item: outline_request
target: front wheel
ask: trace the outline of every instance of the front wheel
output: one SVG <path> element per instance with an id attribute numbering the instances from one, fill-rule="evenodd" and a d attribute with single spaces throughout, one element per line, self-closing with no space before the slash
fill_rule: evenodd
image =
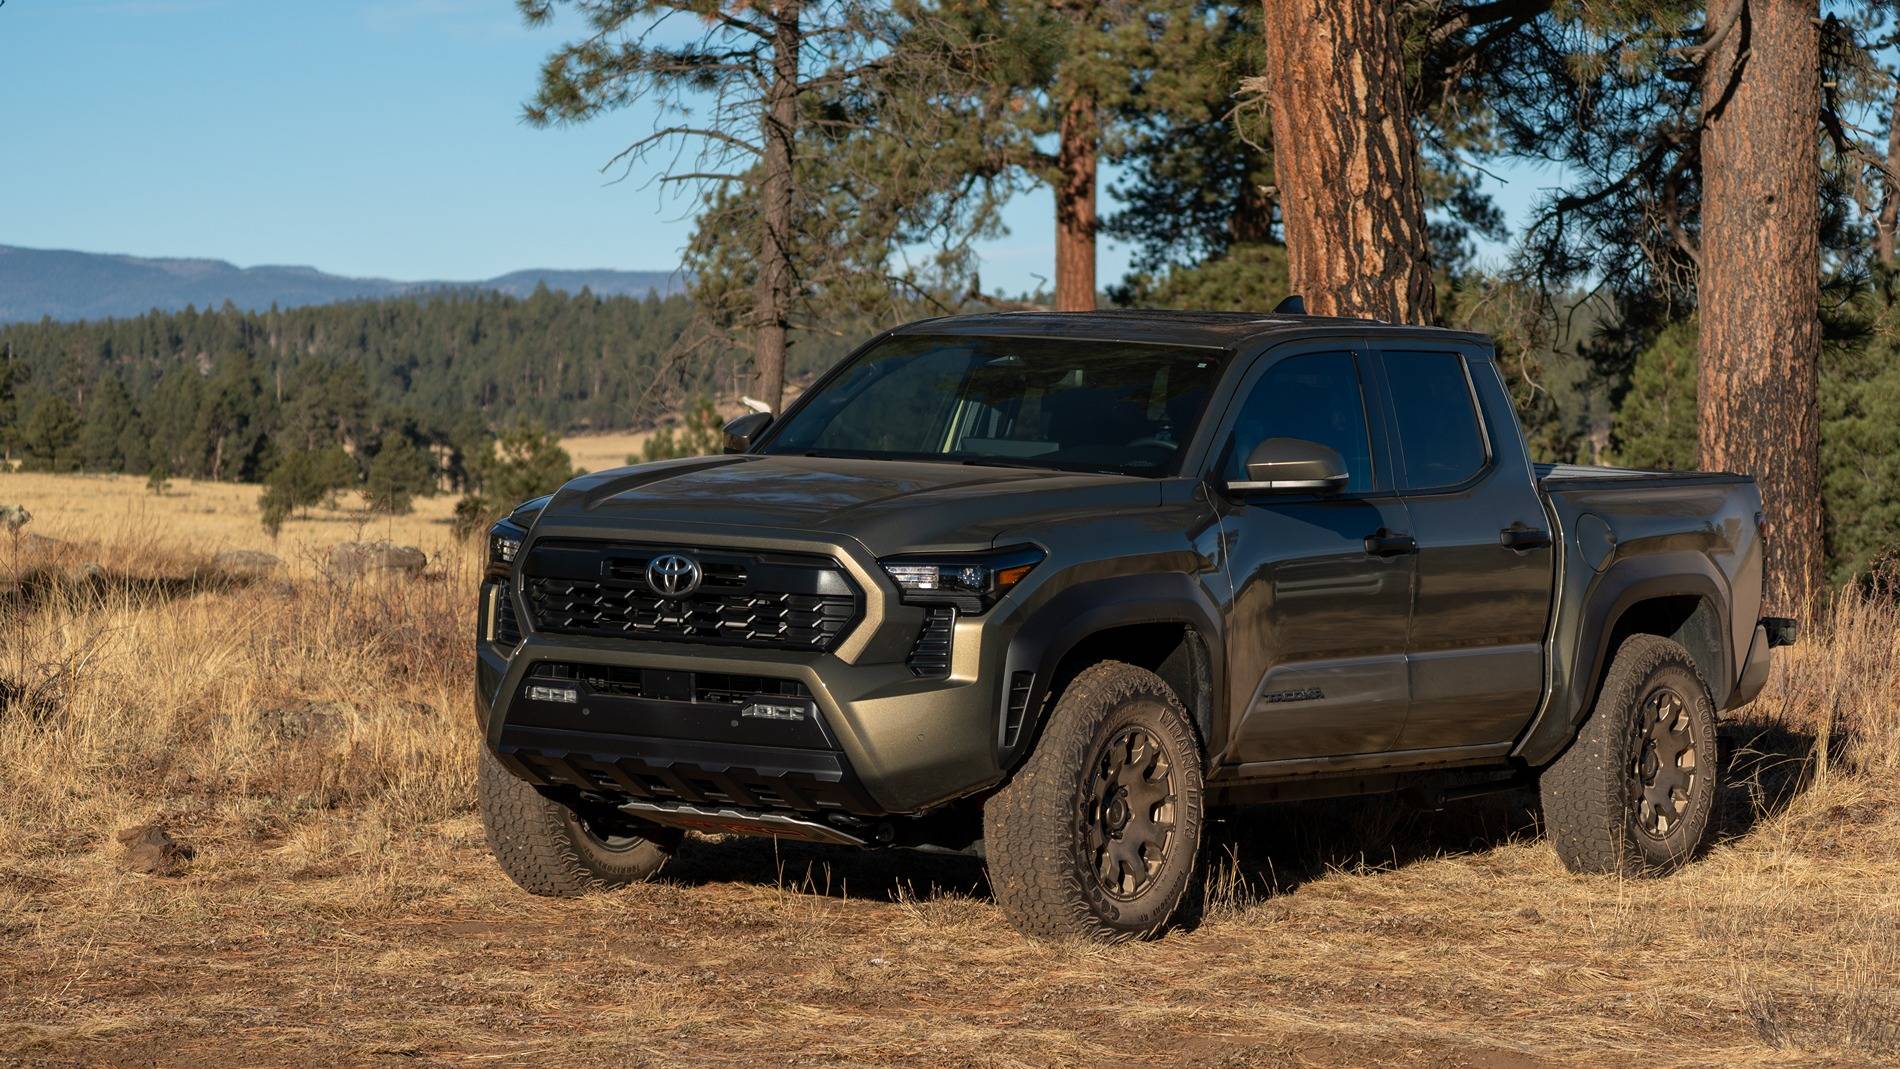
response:
<path id="1" fill-rule="evenodd" d="M 1673 872 L 1696 854 L 1708 832 L 1717 786 L 1717 736 L 1712 699 L 1693 659 L 1678 643 L 1653 635 L 1635 635 L 1624 641 L 1615 654 L 1595 707 L 1570 748 L 1541 775 L 1540 790 L 1546 827 L 1562 862 L 1573 872 L 1650 876 Z"/>
<path id="2" fill-rule="evenodd" d="M 657 873 L 681 842 L 680 833 L 662 828 L 639 829 L 611 812 L 580 813 L 546 796 L 508 771 L 486 747 L 482 748 L 478 778 L 481 814 L 487 841 L 503 872 L 521 888 L 539 896 L 570 897 L 644 881 Z"/>
<path id="3" fill-rule="evenodd" d="M 1028 935 L 1047 938 L 1080 937 L 1110 940 L 1156 937 L 1181 914 L 1198 874 L 1203 807 L 1202 757 L 1192 724 L 1175 693 L 1154 673 L 1119 662 L 1102 662 L 1080 673 L 1062 693 L 1030 758 L 984 807 L 985 848 L 993 895 L 1012 925 Z"/>

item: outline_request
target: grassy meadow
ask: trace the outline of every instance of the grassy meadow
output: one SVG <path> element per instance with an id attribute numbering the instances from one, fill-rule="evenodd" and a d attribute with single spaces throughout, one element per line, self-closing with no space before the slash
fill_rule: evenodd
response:
<path id="1" fill-rule="evenodd" d="M 255 488 L 182 483 L 154 498 L 139 479 L 3 474 L 0 501 L 26 503 L 39 539 L 0 540 L 0 1065 L 877 1065 L 974 1066 L 1113 1065 L 1327 1066 L 1895 1065 L 1900 1046 L 1900 605 L 1885 595 L 1844 599 L 1778 662 L 1768 692 L 1725 735 L 1729 776 L 1717 846 L 1677 878 L 1638 882 L 1569 876 L 1536 832 L 1535 807 L 1512 795 L 1422 813 L 1382 800 L 1247 810 L 1215 826 L 1219 855 L 1206 922 L 1158 943 L 1109 947 L 1030 943 L 1002 924 L 975 861 L 695 838 L 654 884 L 576 901 L 537 901 L 511 887 L 489 861 L 472 805 L 475 743 L 468 690 L 477 558 L 449 537 L 447 500 L 424 501 L 414 517 L 370 520 L 346 507 L 291 521 L 274 544 L 256 523 Z M 381 536 L 425 547 L 432 561 L 422 577 L 342 583 L 314 565 L 330 543 Z M 178 877 L 125 872 L 118 831 L 158 820 L 196 853 Z M 272 549 L 287 565 L 261 577 L 226 576 L 210 560 L 227 548 Z M 637 445 L 619 442 L 595 455 L 616 461 Z"/>

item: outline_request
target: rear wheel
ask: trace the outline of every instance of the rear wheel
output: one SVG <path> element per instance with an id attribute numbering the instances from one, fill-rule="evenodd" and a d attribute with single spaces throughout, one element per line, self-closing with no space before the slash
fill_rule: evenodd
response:
<path id="1" fill-rule="evenodd" d="M 1188 715 L 1166 683 L 1149 671 L 1116 662 L 1104 662 L 1082 672 L 1063 692 L 1035 749 L 1010 782 L 984 805 L 985 848 L 994 896 L 1011 923 L 1026 934 L 1041 937 L 1084 937 L 1112 940 L 1156 937 L 1181 915 L 1198 874 L 1203 803 L 1201 752 Z"/>
<path id="2" fill-rule="evenodd" d="M 682 840 L 678 832 L 637 826 L 612 810 L 577 811 L 547 797 L 508 771 L 484 746 L 481 754 L 478 783 L 484 829 L 491 850 L 504 873 L 525 891 L 544 896 L 575 897 L 592 890 L 608 889 L 646 880 L 658 872 Z"/>
<path id="3" fill-rule="evenodd" d="M 1596 705 L 1570 749 L 1542 774 L 1540 785 L 1546 827 L 1561 859 L 1571 871 L 1639 876 L 1667 874 L 1693 858 L 1706 837 L 1717 788 L 1716 729 L 1712 699 L 1693 659 L 1679 644 L 1657 636 L 1635 635 L 1626 640 L 1616 652 Z"/>

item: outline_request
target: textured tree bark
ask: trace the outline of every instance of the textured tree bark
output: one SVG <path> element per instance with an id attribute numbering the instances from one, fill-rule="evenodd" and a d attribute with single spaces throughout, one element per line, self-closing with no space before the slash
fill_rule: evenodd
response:
<path id="1" fill-rule="evenodd" d="M 1264 0 L 1267 71 L 1275 169 L 1292 285 L 1313 313 L 1372 316 L 1390 322 L 1430 324 L 1437 318 L 1416 140 L 1404 92 L 1402 46 L 1391 0 Z"/>
<path id="2" fill-rule="evenodd" d="M 1900 183 L 1893 175 L 1900 174 L 1900 106 L 1896 106 L 1890 114 L 1886 161 L 1888 173 L 1882 177 L 1882 198 L 1876 218 L 1876 256 L 1879 263 L 1890 267 L 1894 265 L 1896 223 L 1900 221 Z"/>
<path id="3" fill-rule="evenodd" d="M 1093 311 L 1096 307 L 1096 209 L 1099 125 L 1095 98 L 1086 91 L 1076 91 L 1069 99 L 1061 119 L 1057 159 L 1055 301 L 1056 311 Z"/>
<path id="4" fill-rule="evenodd" d="M 1740 17 L 1707 60 L 1703 88 L 1700 314 L 1699 449 L 1703 467 L 1753 474 L 1763 494 L 1767 607 L 1777 613 L 1805 613 L 1823 586 L 1823 553 L 1818 445 L 1819 273 L 1819 49 L 1817 0 L 1731 0 L 1742 4 Z"/>
<path id="5" fill-rule="evenodd" d="M 787 336 L 794 285 L 792 261 L 793 167 L 799 68 L 801 0 L 776 0 L 770 11 L 773 26 L 772 65 L 761 123 L 764 176 L 761 203 L 761 241 L 755 293 L 755 390 L 757 398 L 778 413 L 782 404 Z"/>

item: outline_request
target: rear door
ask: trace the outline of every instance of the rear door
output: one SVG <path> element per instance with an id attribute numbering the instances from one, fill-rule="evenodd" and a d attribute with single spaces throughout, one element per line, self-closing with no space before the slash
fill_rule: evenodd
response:
<path id="1" fill-rule="evenodd" d="M 1514 739 L 1535 709 L 1543 692 L 1543 642 L 1552 595 L 1553 558 L 1548 522 L 1503 385 L 1486 351 L 1397 342 L 1381 347 L 1379 357 L 1402 495 L 1417 544 L 1417 581 L 1408 646 L 1410 711 L 1397 748 L 1409 750 L 1494 744 Z"/>
<path id="2" fill-rule="evenodd" d="M 1338 341 L 1273 350 L 1250 371 L 1226 420 L 1210 479 L 1227 547 L 1226 560 L 1234 592 L 1227 625 L 1229 707 L 1238 713 L 1222 759 L 1242 764 L 1381 751 L 1392 746 L 1404 721 L 1407 697 L 1405 650 L 1413 573 L 1404 507 L 1396 493 L 1376 404 L 1367 403 L 1371 371 L 1362 351 Z M 1246 456 L 1267 437 L 1303 438 L 1334 447 L 1346 462 L 1350 482 L 1340 493 L 1228 492 L 1226 484 L 1244 479 Z"/>

